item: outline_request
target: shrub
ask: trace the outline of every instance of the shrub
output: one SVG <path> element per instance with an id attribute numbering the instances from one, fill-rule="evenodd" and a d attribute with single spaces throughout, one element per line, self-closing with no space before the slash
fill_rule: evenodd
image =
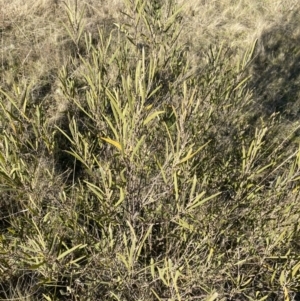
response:
<path id="1" fill-rule="evenodd" d="M 64 40 L 57 47 L 66 47 L 64 63 L 48 69 L 43 76 L 29 80 L 29 76 L 36 67 L 33 59 L 27 74 L 20 75 L 22 62 L 16 62 L 15 70 L 2 68 L 2 74 L 13 72 L 12 83 L 4 83 L 0 90 L 1 141 L 0 148 L 1 225 L 0 248 L 0 299 L 57 300 L 291 300 L 299 290 L 298 226 L 299 206 L 297 202 L 299 191 L 299 147 L 297 143 L 298 122 L 286 123 L 286 111 L 269 110 L 269 95 L 266 87 L 266 101 L 258 111 L 259 92 L 264 90 L 264 80 L 273 82 L 273 77 L 261 78 L 258 70 L 269 55 L 260 53 L 260 45 L 269 43 L 264 34 L 242 53 L 234 51 L 226 42 L 207 47 L 199 54 L 196 65 L 193 50 L 185 38 L 185 11 L 173 1 L 127 1 L 122 6 L 119 19 L 113 19 L 113 23 L 90 32 L 86 23 L 89 14 L 93 14 L 97 7 L 63 3 Z"/>

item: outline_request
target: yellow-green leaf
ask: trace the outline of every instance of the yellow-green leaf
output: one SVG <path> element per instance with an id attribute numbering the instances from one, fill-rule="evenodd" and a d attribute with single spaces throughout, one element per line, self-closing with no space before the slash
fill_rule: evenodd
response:
<path id="1" fill-rule="evenodd" d="M 208 301 L 214 301 L 216 298 L 217 300 L 218 294 L 217 292 L 216 292 L 212 294 L 205 300 Z"/>
<path id="2" fill-rule="evenodd" d="M 143 124 L 144 126 L 148 124 L 148 123 L 159 115 L 163 113 L 165 113 L 165 111 L 157 111 L 151 114 L 144 120 Z"/>
<path id="3" fill-rule="evenodd" d="M 293 267 L 292 272 L 292 278 L 296 278 L 295 277 L 300 268 L 300 262 L 299 262 Z"/>
<path id="4" fill-rule="evenodd" d="M 116 147 L 118 150 L 122 151 L 122 147 L 120 143 L 116 141 L 109 138 L 101 137 L 101 139 Z"/>
<path id="5" fill-rule="evenodd" d="M 181 164 L 185 162 L 193 157 L 208 144 L 211 141 L 209 141 L 200 147 L 193 153 L 192 154 L 192 149 L 190 149 L 187 155 L 181 160 L 180 161 L 178 164 Z"/>
<path id="6" fill-rule="evenodd" d="M 86 244 L 84 245 L 80 244 L 76 246 L 75 246 L 60 254 L 57 258 L 57 260 L 59 260 L 65 257 L 69 254 L 76 250 L 77 249 L 81 249 L 85 247 L 86 245 Z"/>
<path id="7" fill-rule="evenodd" d="M 206 192 L 203 192 L 197 196 L 193 203 L 188 206 L 188 209 L 194 209 L 202 205 L 206 202 L 212 199 L 221 194 L 221 192 L 219 192 L 204 199 L 200 200 L 201 198 L 205 193 Z"/>

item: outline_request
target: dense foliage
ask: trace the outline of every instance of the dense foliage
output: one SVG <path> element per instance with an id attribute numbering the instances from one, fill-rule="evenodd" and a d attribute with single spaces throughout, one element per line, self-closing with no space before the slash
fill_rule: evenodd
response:
<path id="1" fill-rule="evenodd" d="M 299 193 L 300 166 L 298 90 L 299 38 L 285 36 L 282 28 L 296 30 L 291 20 L 299 18 L 297 12 L 279 29 L 267 30 L 244 49 L 230 45 L 229 39 L 219 39 L 200 48 L 194 47 L 186 26 L 187 11 L 173 0 L 160 1 L 124 0 L 119 19 L 106 19 L 100 24 L 86 24 L 86 17 L 98 15 L 89 5 L 76 2 L 52 3 L 54 12 L 60 10 L 62 14 L 55 52 L 49 42 L 49 53 L 39 53 L 36 45 L 36 56 L 16 51 L 14 44 L 3 48 L 1 69 L 0 112 L 0 300 L 194 300 L 300 300 L 299 216 L 300 212 Z M 14 23 L 1 27 L 2 41 L 8 42 L 14 34 L 22 40 L 16 29 L 20 21 L 16 18 Z M 56 62 L 50 69 L 40 67 L 51 60 Z M 35 46 L 39 37 L 37 31 L 31 38 Z M 32 14 L 40 15 L 37 8 Z"/>

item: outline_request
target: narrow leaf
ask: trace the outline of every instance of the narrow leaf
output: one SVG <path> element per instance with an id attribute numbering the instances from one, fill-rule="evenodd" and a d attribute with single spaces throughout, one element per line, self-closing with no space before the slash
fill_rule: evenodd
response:
<path id="1" fill-rule="evenodd" d="M 122 147 L 120 143 L 109 138 L 107 138 L 101 137 L 101 139 L 116 147 L 118 150 L 122 151 Z"/>
<path id="2" fill-rule="evenodd" d="M 200 151 L 209 143 L 211 142 L 209 141 L 200 147 L 193 153 L 192 152 L 191 154 L 192 150 L 191 148 L 188 153 L 178 164 L 181 164 L 185 162 L 193 157 Z"/>
<path id="3" fill-rule="evenodd" d="M 188 209 L 194 209 L 202 205 L 208 201 L 216 197 L 222 193 L 223 192 L 219 192 L 204 199 L 200 200 L 201 196 L 202 196 L 206 193 L 204 192 L 203 191 L 189 207 L 188 205 Z"/>
<path id="4" fill-rule="evenodd" d="M 156 112 L 155 112 L 151 114 L 144 120 L 143 124 L 144 126 L 146 125 L 152 120 L 161 114 L 165 113 L 165 111 L 158 111 Z"/>
<path id="5" fill-rule="evenodd" d="M 60 254 L 57 258 L 57 260 L 59 260 L 65 257 L 69 254 L 76 250 L 77 249 L 81 249 L 85 247 L 86 245 L 87 247 L 86 243 L 85 245 L 80 244 L 76 246 L 75 246 Z"/>

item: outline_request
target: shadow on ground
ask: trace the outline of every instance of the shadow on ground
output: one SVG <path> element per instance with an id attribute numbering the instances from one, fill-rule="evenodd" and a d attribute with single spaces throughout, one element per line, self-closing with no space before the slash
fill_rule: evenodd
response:
<path id="1" fill-rule="evenodd" d="M 295 121 L 300 112 L 300 30 L 299 26 L 300 16 L 300 9 L 291 13 L 282 20 L 262 32 L 257 44 L 254 57 L 251 68 L 252 78 L 250 82 L 250 87 L 253 91 L 253 96 L 259 110 L 264 114 L 269 115 L 275 112 L 280 112 L 286 118 L 291 121 Z"/>

